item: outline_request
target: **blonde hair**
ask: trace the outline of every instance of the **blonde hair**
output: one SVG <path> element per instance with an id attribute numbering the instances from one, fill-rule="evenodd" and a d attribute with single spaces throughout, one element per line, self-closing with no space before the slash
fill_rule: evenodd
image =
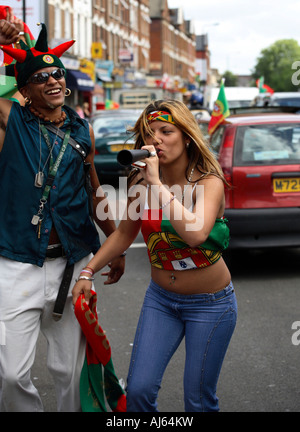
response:
<path id="1" fill-rule="evenodd" d="M 188 178 L 192 170 L 196 168 L 202 173 L 206 175 L 212 174 L 217 176 L 226 184 L 227 184 L 222 170 L 203 135 L 196 120 L 191 112 L 183 102 L 176 100 L 157 100 L 150 103 L 144 110 L 138 119 L 134 127 L 129 130 L 135 137 L 135 149 L 139 149 L 144 145 L 146 136 L 148 134 L 154 136 L 146 118 L 152 111 L 165 111 L 170 113 L 176 125 L 182 132 L 185 136 L 190 138 L 190 144 L 187 150 L 189 160 L 189 164 L 186 171 L 186 177 Z"/>

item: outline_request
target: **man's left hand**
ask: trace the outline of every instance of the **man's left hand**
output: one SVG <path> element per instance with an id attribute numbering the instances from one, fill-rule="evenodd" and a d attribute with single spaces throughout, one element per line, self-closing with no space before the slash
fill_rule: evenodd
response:
<path id="1" fill-rule="evenodd" d="M 110 263 L 108 265 L 110 268 L 110 270 L 106 272 L 102 272 L 101 275 L 103 276 L 107 276 L 107 280 L 104 283 L 104 285 L 111 284 L 118 282 L 122 275 L 123 275 L 125 268 L 125 256 L 121 256 L 121 257 L 116 258 Z"/>

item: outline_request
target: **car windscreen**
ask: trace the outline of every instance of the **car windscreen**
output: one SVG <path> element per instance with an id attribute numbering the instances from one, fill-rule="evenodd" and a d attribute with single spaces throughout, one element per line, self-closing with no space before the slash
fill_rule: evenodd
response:
<path id="1" fill-rule="evenodd" d="M 93 129 L 96 137 L 103 137 L 108 135 L 112 135 L 126 134 L 128 127 L 134 126 L 137 120 L 137 116 L 133 116 L 127 115 L 129 116 L 120 117 L 116 115 L 112 116 L 105 116 L 97 118 L 93 121 Z"/>
<path id="2" fill-rule="evenodd" d="M 228 107 L 231 108 L 249 107 L 251 103 L 251 100 L 228 100 L 227 103 L 228 103 Z"/>
<path id="3" fill-rule="evenodd" d="M 234 149 L 234 166 L 241 166 L 266 165 L 296 164 L 300 164 L 300 120 L 298 124 L 275 124 L 263 125 L 241 126 L 237 128 Z"/>
<path id="4" fill-rule="evenodd" d="M 298 97 L 288 98 L 275 98 L 271 100 L 270 101 L 269 105 L 280 106 L 281 106 L 300 107 L 300 96 Z"/>

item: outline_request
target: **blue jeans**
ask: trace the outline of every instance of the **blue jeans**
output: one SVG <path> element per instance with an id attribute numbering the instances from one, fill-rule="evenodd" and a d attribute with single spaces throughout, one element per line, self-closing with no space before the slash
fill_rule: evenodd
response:
<path id="1" fill-rule="evenodd" d="M 127 412 L 152 412 L 157 411 L 157 397 L 163 374 L 170 360 L 183 338 L 185 336 L 186 356 L 184 375 L 184 399 L 186 412 L 213 411 L 219 410 L 216 392 L 217 383 L 224 357 L 236 324 L 237 312 L 237 304 L 232 282 L 223 290 L 213 294 L 182 295 L 167 291 L 151 281 L 146 293 L 138 324 L 134 342 L 127 382 Z"/>

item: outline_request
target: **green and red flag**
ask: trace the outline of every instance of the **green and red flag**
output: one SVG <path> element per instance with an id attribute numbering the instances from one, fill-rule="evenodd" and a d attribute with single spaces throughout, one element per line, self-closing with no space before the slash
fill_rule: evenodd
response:
<path id="1" fill-rule="evenodd" d="M 115 373 L 111 355 L 111 348 L 105 333 L 98 322 L 97 309 L 97 294 L 92 290 L 92 296 L 88 305 L 82 294 L 76 302 L 74 311 L 77 319 L 86 338 L 86 355 L 80 378 L 80 395 L 81 407 L 83 412 L 107 412 L 106 401 L 113 412 L 126 412 L 126 396 Z"/>
<path id="2" fill-rule="evenodd" d="M 109 110 L 113 109 L 117 109 L 119 108 L 119 104 L 118 103 L 108 99 L 106 99 L 105 102 L 105 109 Z"/>
<path id="3" fill-rule="evenodd" d="M 225 93 L 224 85 L 224 81 L 222 81 L 220 87 L 219 93 L 217 99 L 214 104 L 214 107 L 208 127 L 208 133 L 211 135 L 217 128 L 220 124 L 224 122 L 225 118 L 229 116 L 230 114 L 228 104 Z"/>
<path id="4" fill-rule="evenodd" d="M 1 50 L 0 51 L 0 97 L 10 98 L 17 92 L 16 86 L 16 82 L 12 66 L 15 61 L 10 55 Z M 26 23 L 23 23 L 24 29 L 24 36 L 28 47 L 31 48 L 35 46 L 35 39 Z M 12 14 L 12 10 L 10 6 L 0 6 L 0 19 L 7 19 L 9 14 L 10 17 L 16 18 Z M 16 47 L 16 45 L 12 43 L 11 47 Z M 6 67 L 9 66 L 9 68 Z"/>
<path id="5" fill-rule="evenodd" d="M 274 90 L 270 87 L 264 83 L 264 78 L 262 75 L 260 78 L 256 80 L 256 84 L 259 90 L 259 93 L 264 93 L 269 92 L 267 93 L 273 94 L 274 92 Z"/>

